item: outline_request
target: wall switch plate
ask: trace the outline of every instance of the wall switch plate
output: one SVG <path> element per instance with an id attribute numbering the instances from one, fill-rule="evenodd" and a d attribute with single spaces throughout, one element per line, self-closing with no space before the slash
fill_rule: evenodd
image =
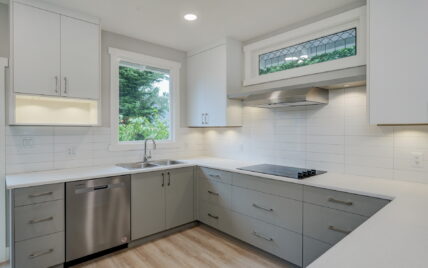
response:
<path id="1" fill-rule="evenodd" d="M 23 137 L 22 140 L 22 147 L 26 148 L 30 148 L 33 147 L 34 143 L 34 141 L 32 137 Z"/>

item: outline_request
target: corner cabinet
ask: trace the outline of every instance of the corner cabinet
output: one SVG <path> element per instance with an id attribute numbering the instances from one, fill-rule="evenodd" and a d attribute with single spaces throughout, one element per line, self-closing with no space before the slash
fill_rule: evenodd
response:
<path id="1" fill-rule="evenodd" d="M 99 20 L 35 0 L 15 0 L 10 5 L 11 47 L 11 61 L 9 103 L 10 124 L 55 125 L 98 125 L 98 102 L 100 98 L 100 29 Z M 68 110 L 57 107 L 66 107 L 79 110 L 72 115 L 64 114 Z M 38 110 L 28 105 L 30 96 L 33 105 L 38 106 Z M 46 114 L 38 114 L 44 110 Z M 79 113 L 83 114 L 76 118 Z"/>
<path id="2" fill-rule="evenodd" d="M 227 39 L 209 47 L 188 53 L 187 64 L 187 121 L 189 127 L 217 127 L 242 126 L 242 112 L 241 101 L 228 99 L 228 93 L 239 91 L 241 87 L 241 73 L 242 47 L 240 42 L 231 39 Z"/>
<path id="3" fill-rule="evenodd" d="M 369 0 L 368 5 L 369 30 L 368 61 L 368 81 L 370 124 L 428 124 L 428 90 L 426 80 L 426 62 L 428 62 L 428 54 L 424 52 L 428 44 L 428 34 L 426 10 L 428 10 L 428 2 L 424 0 L 407 1 L 393 0 Z"/>

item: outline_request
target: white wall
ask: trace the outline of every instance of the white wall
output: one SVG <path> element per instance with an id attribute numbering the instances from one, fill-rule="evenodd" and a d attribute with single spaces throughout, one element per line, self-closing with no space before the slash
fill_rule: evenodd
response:
<path id="1" fill-rule="evenodd" d="M 393 179 L 417 181 L 428 183 L 428 126 L 370 126 L 367 121 L 366 102 L 366 87 L 361 87 L 330 91 L 330 102 L 327 106 L 316 107 L 284 108 L 273 110 L 257 108 L 245 107 L 244 112 L 244 127 L 229 129 L 210 129 L 206 134 L 210 153 L 215 156 L 241 159 L 320 169 L 328 171 Z M 413 163 L 413 152 L 422 154 L 420 167 L 416 167 Z"/>

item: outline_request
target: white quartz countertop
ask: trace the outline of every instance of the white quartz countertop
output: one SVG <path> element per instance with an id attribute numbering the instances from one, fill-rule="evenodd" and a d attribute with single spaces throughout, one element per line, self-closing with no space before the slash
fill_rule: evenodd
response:
<path id="1" fill-rule="evenodd" d="M 228 159 L 212 158 L 201 158 L 183 160 L 184 164 L 165 167 L 158 167 L 141 170 L 129 170 L 115 166 L 102 166 L 83 168 L 78 168 L 7 175 L 6 180 L 6 187 L 10 189 L 56 183 L 136 173 L 148 172 L 166 169 L 186 167 L 197 165 L 219 169 L 264 177 L 268 179 L 279 180 L 313 186 L 382 198 L 387 198 L 393 201 L 374 215 L 329 250 L 309 266 L 310 268 L 327 267 L 349 268 L 358 267 L 392 268 L 397 267 L 428 267 L 426 260 L 428 252 L 428 185 L 424 184 L 373 178 L 334 173 L 328 173 L 305 179 L 299 180 L 238 170 L 237 168 L 257 163 L 242 162 Z"/>

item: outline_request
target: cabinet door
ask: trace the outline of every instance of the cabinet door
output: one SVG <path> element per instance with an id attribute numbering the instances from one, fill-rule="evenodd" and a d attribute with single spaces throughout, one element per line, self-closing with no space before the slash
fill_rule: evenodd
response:
<path id="1" fill-rule="evenodd" d="M 149 173 L 144 173 L 132 175 L 131 200 L 131 239 L 134 240 L 165 230 L 165 187 L 164 189 L 165 182 L 162 176 L 163 172 L 153 172 Z"/>
<path id="2" fill-rule="evenodd" d="M 13 77 L 14 91 L 18 93 L 25 93 L 41 95 L 59 95 L 60 71 L 60 15 L 14 2 L 13 7 Z"/>
<path id="3" fill-rule="evenodd" d="M 188 57 L 188 114 L 189 126 L 224 126 L 227 124 L 226 119 L 226 82 L 226 75 L 227 71 L 226 60 L 226 45 L 221 45 Z"/>
<path id="4" fill-rule="evenodd" d="M 428 55 L 425 51 L 428 46 L 428 18 L 425 13 L 428 8 L 428 1 L 424 0 L 407 1 L 395 0 L 372 0 L 368 2 L 369 18 L 369 51 L 368 74 L 369 103 L 370 119 L 370 124 L 415 124 L 428 123 L 428 90 L 426 82 L 426 63 L 428 59 Z"/>
<path id="5" fill-rule="evenodd" d="M 185 168 L 173 170 L 166 172 L 168 177 L 167 181 L 166 194 L 166 225 L 167 229 L 191 222 L 194 220 L 194 189 L 193 168 Z"/>
<path id="6" fill-rule="evenodd" d="M 99 58 L 100 49 L 99 48 L 99 25 L 94 24 L 68 17 L 61 16 L 61 73 L 62 77 L 61 92 L 63 96 L 88 99 L 99 99 L 99 86 L 100 82 L 99 67 L 100 63 Z"/>

